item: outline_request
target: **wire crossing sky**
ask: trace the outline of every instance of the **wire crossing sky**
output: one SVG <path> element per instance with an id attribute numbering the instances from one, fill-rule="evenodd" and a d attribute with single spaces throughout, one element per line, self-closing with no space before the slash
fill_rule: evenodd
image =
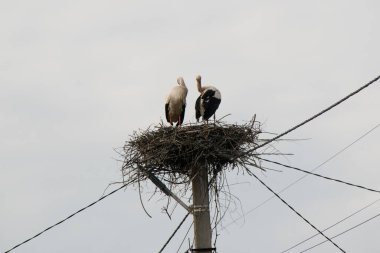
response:
<path id="1" fill-rule="evenodd" d="M 120 190 L 126 187 L 128 185 L 123 185 L 121 186 L 107 194 L 101 197 L 97 200 L 84 207 L 80 209 L 74 213 L 63 219 L 53 225 L 48 227 L 42 231 L 24 241 L 16 245 L 10 249 L 4 252 L 6 253 L 10 252 L 22 245 L 25 244 L 34 239 L 53 228 L 59 225 L 75 216 L 77 214 L 89 208 L 106 198 Z"/>
<path id="2" fill-rule="evenodd" d="M 370 203 L 356 211 L 340 220 L 337 222 L 326 228 L 322 230 L 322 232 L 326 231 L 334 227 L 350 218 L 355 215 L 370 207 L 380 201 L 380 198 Z M 306 242 L 318 235 L 320 234 L 318 233 L 315 234 L 292 246 L 281 252 L 282 253 L 288 252 L 290 250 Z M 370 221 L 368 220 L 363 223 Z M 347 230 L 346 232 L 348 232 Z"/>
<path id="3" fill-rule="evenodd" d="M 342 235 L 362 225 L 378 217 L 380 217 L 380 213 L 379 213 L 374 216 L 373 216 L 366 220 L 355 225 L 356 226 L 351 227 L 340 233 L 335 235 L 336 236 L 331 237 L 332 239 Z M 310 250 L 328 241 L 328 239 L 317 244 L 302 251 L 300 253 L 309 251 Z"/>
<path id="4" fill-rule="evenodd" d="M 347 252 L 345 251 L 328 237 L 325 234 L 302 215 L 297 211 L 289 204 L 275 192 L 260 179 L 255 175 L 252 175 L 262 184 L 271 192 L 280 200 L 286 205 L 295 213 L 301 218 L 314 229 L 320 234 L 327 239 L 327 241 L 331 242 L 332 244 L 342 252 Z"/>
<path id="5" fill-rule="evenodd" d="M 310 175 L 312 175 L 328 180 L 344 184 L 354 187 L 366 190 L 371 192 L 380 193 L 380 191 L 363 186 L 347 182 L 346 182 L 342 180 L 336 179 L 318 174 L 292 166 L 287 165 L 274 161 L 262 158 L 258 158 L 263 161 L 264 161 L 278 165 L 288 168 L 289 168 L 306 173 Z"/>
<path id="6" fill-rule="evenodd" d="M 284 132 L 265 142 L 259 145 L 252 150 L 253 151 L 257 149 L 261 148 L 267 145 L 276 140 L 277 140 L 293 131 L 302 126 L 306 124 L 320 116 L 337 106 L 351 97 L 355 95 L 364 89 L 369 87 L 372 84 L 376 82 L 380 79 L 380 76 L 377 76 L 377 77 L 367 83 L 338 101 L 331 105 L 325 109 L 309 118 L 297 125 Z"/>

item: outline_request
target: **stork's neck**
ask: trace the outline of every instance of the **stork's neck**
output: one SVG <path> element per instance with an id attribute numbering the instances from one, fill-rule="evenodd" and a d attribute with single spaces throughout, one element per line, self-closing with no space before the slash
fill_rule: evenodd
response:
<path id="1" fill-rule="evenodd" d="M 197 79 L 197 87 L 199 92 L 202 93 L 203 91 L 201 83 L 201 80 L 199 79 Z"/>

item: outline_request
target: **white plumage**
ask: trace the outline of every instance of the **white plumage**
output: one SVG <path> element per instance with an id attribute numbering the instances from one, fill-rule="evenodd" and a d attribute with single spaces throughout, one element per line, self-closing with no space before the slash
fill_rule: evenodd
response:
<path id="1" fill-rule="evenodd" d="M 177 122 L 176 126 L 178 126 L 182 124 L 183 123 L 186 105 L 186 98 L 188 91 L 183 78 L 179 77 L 177 80 L 178 86 L 173 87 L 170 92 L 166 100 L 165 107 L 165 113 L 167 121 L 172 125 L 173 125 L 173 123 Z"/>

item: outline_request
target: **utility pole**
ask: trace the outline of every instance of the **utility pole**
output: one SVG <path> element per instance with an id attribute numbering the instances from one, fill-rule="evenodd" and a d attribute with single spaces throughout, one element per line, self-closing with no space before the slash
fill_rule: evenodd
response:
<path id="1" fill-rule="evenodd" d="M 192 180 L 193 202 L 193 209 L 194 231 L 194 239 L 195 243 L 194 247 L 193 252 L 199 252 L 212 253 L 211 242 L 212 235 L 211 230 L 210 218 L 209 201 L 209 191 L 208 178 L 207 167 L 205 166 L 200 168 L 194 176 Z"/>

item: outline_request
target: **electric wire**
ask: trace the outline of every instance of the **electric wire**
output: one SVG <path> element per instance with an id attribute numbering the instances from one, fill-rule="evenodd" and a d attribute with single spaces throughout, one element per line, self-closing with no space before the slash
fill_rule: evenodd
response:
<path id="1" fill-rule="evenodd" d="M 377 125 L 373 127 L 369 130 L 341 149 L 328 158 L 328 159 L 321 163 L 311 170 L 311 172 L 318 170 L 318 169 L 332 160 L 347 150 L 355 144 L 364 138 L 375 130 L 380 126 L 380 124 L 377 124 Z M 263 206 L 275 197 L 276 196 L 271 196 L 257 205 L 253 208 L 249 210 L 245 213 L 239 217 L 235 219 L 222 228 L 222 230 L 226 229 L 229 226 L 233 224 L 247 215 L 253 212 Z M 296 184 L 308 176 L 308 174 L 305 174 L 289 184 L 280 190 L 278 193 L 282 193 Z"/>
<path id="2" fill-rule="evenodd" d="M 187 236 L 190 231 L 190 230 L 192 227 L 194 223 L 192 222 L 187 231 L 182 241 L 181 242 L 181 243 L 177 251 L 177 253 L 179 253 L 180 250 Z"/>
<path id="3" fill-rule="evenodd" d="M 333 224 L 321 231 L 324 232 L 328 230 L 345 221 L 350 218 L 366 209 L 380 201 L 380 198 L 370 203 L 363 207 L 351 214 L 347 216 Z M 294 245 L 281 252 L 281 253 L 285 253 L 294 248 L 310 240 L 318 235 L 319 235 L 319 233 L 315 233 L 315 234 Z"/>
<path id="4" fill-rule="evenodd" d="M 174 236 L 185 221 L 187 218 L 191 213 L 192 212 L 187 212 L 187 213 L 184 217 L 180 223 L 168 239 L 160 250 L 159 253 L 162 253 L 163 251 L 169 243 Z"/>
<path id="5" fill-rule="evenodd" d="M 341 248 L 334 242 L 328 237 L 320 230 L 309 221 L 297 211 L 289 204 L 274 191 L 267 185 L 257 176 L 253 173 L 251 174 L 263 185 L 270 191 L 280 200 L 294 212 L 307 223 L 320 234 L 324 237 L 329 241 L 342 252 L 346 252 Z"/>
<path id="6" fill-rule="evenodd" d="M 362 86 L 358 89 L 352 92 L 343 98 L 331 105 L 325 109 L 314 115 L 306 120 L 305 120 L 297 125 L 282 133 L 255 147 L 249 151 L 248 152 L 256 150 L 280 138 L 285 135 L 286 135 L 304 125 L 318 117 L 335 107 L 361 91 L 366 88 L 380 79 L 380 75 Z"/>
<path id="7" fill-rule="evenodd" d="M 380 216 L 380 213 L 379 213 L 370 218 L 354 226 L 347 229 L 340 233 L 334 236 L 330 238 L 333 239 L 342 235 L 362 225 Z M 308 251 L 327 242 L 327 240 L 326 240 L 304 250 L 299 253 L 302 253 Z"/>
<path id="8" fill-rule="evenodd" d="M 287 165 L 274 161 L 269 160 L 264 158 L 258 158 L 258 159 L 271 163 L 299 171 L 312 175 L 328 180 L 344 184 L 354 187 L 363 189 L 369 191 L 373 192 L 380 193 L 380 191 L 359 185 L 343 181 L 344 180 L 336 179 L 308 171 L 292 166 Z"/>
<path id="9" fill-rule="evenodd" d="M 125 184 L 120 187 L 103 196 L 97 200 L 84 207 L 80 209 L 74 213 L 70 215 L 64 219 L 45 229 L 37 234 L 22 242 L 18 244 L 12 248 L 4 252 L 5 253 L 6 253 L 10 252 L 24 244 L 25 244 L 39 236 L 51 229 L 57 226 L 70 219 L 77 214 L 85 210 L 99 202 L 111 195 L 122 189 L 128 185 L 126 184 Z"/>

